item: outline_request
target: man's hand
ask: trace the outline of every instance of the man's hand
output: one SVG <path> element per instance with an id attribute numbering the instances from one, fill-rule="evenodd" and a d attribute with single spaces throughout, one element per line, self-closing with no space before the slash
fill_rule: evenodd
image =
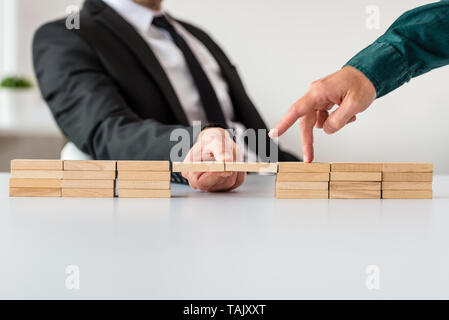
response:
<path id="1" fill-rule="evenodd" d="M 350 66 L 346 66 L 340 70 L 324 78 L 312 83 L 308 92 L 294 104 L 290 108 L 284 117 L 270 132 L 270 137 L 273 138 L 281 135 L 299 119 L 303 149 L 304 162 L 312 162 L 314 157 L 313 144 L 313 128 L 323 128 L 327 134 L 335 133 L 347 124 L 356 120 L 356 115 L 361 112 L 367 109 L 376 98 L 376 91 L 373 85 L 367 77 L 358 70 Z M 335 105 L 340 106 L 329 115 L 329 111 Z"/>
<path id="2" fill-rule="evenodd" d="M 238 147 L 225 130 L 220 128 L 210 128 L 202 131 L 198 137 L 197 141 L 189 151 L 184 162 L 209 161 L 231 162 L 236 161 L 241 161 L 242 157 Z M 190 186 L 195 189 L 199 189 L 205 191 L 229 191 L 242 185 L 246 177 L 246 173 L 242 172 L 186 172 L 182 174 L 189 182 Z"/>

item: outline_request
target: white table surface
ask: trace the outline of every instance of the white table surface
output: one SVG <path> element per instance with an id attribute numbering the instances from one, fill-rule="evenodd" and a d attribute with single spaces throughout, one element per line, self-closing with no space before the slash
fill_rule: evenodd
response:
<path id="1" fill-rule="evenodd" d="M 394 298 L 449 298 L 449 176 L 435 176 L 433 200 L 275 200 L 273 176 L 250 176 L 244 186 L 232 193 L 210 194 L 194 191 L 185 186 L 173 185 L 173 199 L 79 199 L 57 198 L 8 198 L 8 174 L 0 174 L 0 298 L 75 298 L 224 299 L 260 299 L 349 298 L 365 299 Z M 70 290 L 65 287 L 67 265 L 78 265 L 80 272 L 80 290 Z M 368 265 L 376 265 L 379 269 L 380 289 L 368 290 L 365 284 L 367 276 L 365 272 Z"/>

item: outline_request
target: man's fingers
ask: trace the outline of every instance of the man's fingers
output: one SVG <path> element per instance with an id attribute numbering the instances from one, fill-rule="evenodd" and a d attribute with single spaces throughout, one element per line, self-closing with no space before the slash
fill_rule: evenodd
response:
<path id="1" fill-rule="evenodd" d="M 291 106 L 287 112 L 281 120 L 269 133 L 269 138 L 275 138 L 280 136 L 286 132 L 298 119 L 312 110 L 313 108 L 309 94 L 307 94 L 301 98 L 295 103 Z"/>
<path id="2" fill-rule="evenodd" d="M 223 139 L 219 139 L 219 138 L 213 140 L 206 145 L 204 151 L 210 150 L 213 154 L 214 157 L 216 161 L 224 162 L 225 161 L 233 161 L 234 155 L 233 156 L 234 151 L 234 147 L 233 146 L 234 142 L 230 139 L 224 137 Z"/>
<path id="3" fill-rule="evenodd" d="M 200 190 L 205 191 L 211 191 L 211 189 L 218 185 L 222 184 L 230 177 L 223 177 L 220 173 L 216 172 L 204 172 L 199 178 L 196 182 L 197 185 Z"/>
<path id="4" fill-rule="evenodd" d="M 352 105 L 342 103 L 342 105 L 332 112 L 324 123 L 323 128 L 327 134 L 331 134 L 336 132 L 342 128 L 355 116 L 356 112 Z"/>
<path id="5" fill-rule="evenodd" d="M 317 112 L 316 110 L 317 116 L 317 120 L 315 126 L 315 127 L 320 129 L 323 128 L 324 123 L 327 119 L 329 115 L 328 111 L 324 110 L 318 110 Z"/>
<path id="6" fill-rule="evenodd" d="M 351 117 L 351 119 L 346 123 L 348 124 L 353 122 L 357 120 L 355 119 L 357 119 L 355 115 Z"/>
<path id="7" fill-rule="evenodd" d="M 215 185 L 211 187 L 208 191 L 214 192 L 225 191 L 229 191 L 235 184 L 237 179 L 238 173 L 233 173 L 231 176 L 226 179 L 221 183 Z"/>
<path id="8" fill-rule="evenodd" d="M 314 157 L 313 142 L 313 129 L 317 120 L 317 114 L 314 110 L 300 119 L 301 137 L 303 149 L 304 162 L 312 162 Z"/>

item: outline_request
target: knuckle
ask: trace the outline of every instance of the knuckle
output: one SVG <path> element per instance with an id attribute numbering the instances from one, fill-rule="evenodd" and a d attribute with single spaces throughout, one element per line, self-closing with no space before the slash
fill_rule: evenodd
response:
<path id="1" fill-rule="evenodd" d="M 320 80 L 313 81 L 310 85 L 309 91 L 310 90 L 312 92 L 321 92 L 325 89 L 326 85 L 326 81 L 324 79 L 320 79 Z"/>
<path id="2" fill-rule="evenodd" d="M 342 128 L 345 124 L 343 120 L 342 122 L 342 119 L 334 117 L 330 118 L 329 117 L 327 125 L 332 128 L 334 129 L 338 129 Z"/>

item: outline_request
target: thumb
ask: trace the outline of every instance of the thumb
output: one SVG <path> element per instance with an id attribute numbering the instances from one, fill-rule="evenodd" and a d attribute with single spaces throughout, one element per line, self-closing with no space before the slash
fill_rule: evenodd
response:
<path id="1" fill-rule="evenodd" d="M 206 149 L 211 151 L 216 161 L 223 162 L 232 161 L 233 159 L 233 147 L 232 145 L 233 141 L 228 139 L 224 136 L 222 137 L 217 137 L 213 139 L 208 144 Z"/>

